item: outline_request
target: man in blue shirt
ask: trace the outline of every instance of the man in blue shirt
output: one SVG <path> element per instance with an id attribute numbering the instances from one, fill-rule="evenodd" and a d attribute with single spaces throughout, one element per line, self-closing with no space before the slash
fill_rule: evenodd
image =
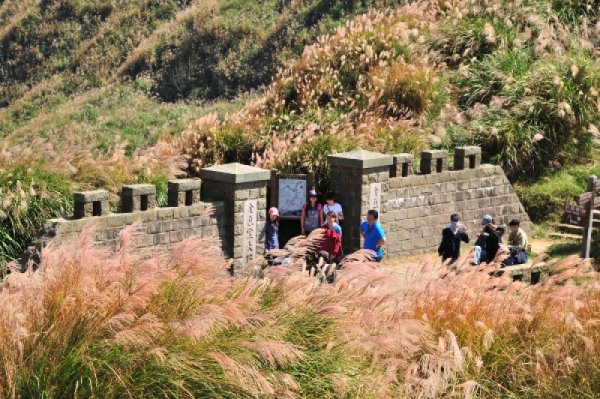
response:
<path id="1" fill-rule="evenodd" d="M 386 237 L 382 227 L 378 221 L 378 210 L 369 210 L 367 214 L 367 220 L 362 223 L 360 227 L 361 234 L 364 239 L 364 249 L 372 250 L 376 252 L 376 261 L 380 262 L 383 254 L 382 247 L 386 242 Z"/>

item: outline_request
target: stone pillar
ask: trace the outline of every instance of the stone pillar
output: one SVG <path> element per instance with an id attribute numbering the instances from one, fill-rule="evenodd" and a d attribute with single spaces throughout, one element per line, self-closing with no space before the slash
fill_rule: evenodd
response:
<path id="1" fill-rule="evenodd" d="M 234 272 L 248 261 L 263 254 L 265 237 L 264 231 L 267 209 L 267 185 L 270 179 L 270 171 L 236 163 L 203 168 L 200 173 L 202 181 L 202 197 L 203 201 L 215 200 L 224 202 L 227 219 L 227 230 L 224 248 L 228 255 L 234 259 L 233 268 Z"/>
<path id="2" fill-rule="evenodd" d="M 200 202 L 200 198 L 201 180 L 197 179 L 179 179 L 168 181 L 168 206 L 172 207 L 189 206 Z"/>
<path id="3" fill-rule="evenodd" d="M 430 150 L 422 152 L 421 157 L 420 170 L 422 174 L 433 174 L 440 173 L 444 172 L 448 170 L 448 152 L 445 150 Z"/>
<path id="4" fill-rule="evenodd" d="M 345 253 L 350 253 L 362 248 L 362 238 L 360 232 L 360 225 L 366 218 L 367 210 L 376 208 L 379 212 L 379 221 L 383 221 L 384 213 L 381 205 L 383 194 L 389 190 L 390 167 L 393 163 L 393 156 L 362 150 L 357 150 L 328 156 L 328 163 L 331 167 L 330 184 L 330 189 L 336 192 L 337 201 L 341 204 L 345 218 L 341 225 L 343 232 L 343 246 Z M 386 249 L 384 245 L 384 254 Z"/>
<path id="5" fill-rule="evenodd" d="M 407 153 L 398 154 L 392 155 L 393 159 L 393 164 L 390 168 L 390 177 L 405 177 L 414 174 L 414 166 L 413 168 L 414 160 L 414 155 Z"/>
<path id="6" fill-rule="evenodd" d="M 124 185 L 122 188 L 122 211 L 125 213 L 131 213 L 137 211 L 143 211 L 153 209 L 156 207 L 156 186 L 149 184 L 137 184 L 133 185 Z"/>
<path id="7" fill-rule="evenodd" d="M 86 217 L 106 215 L 110 213 L 109 198 L 108 190 L 95 190 L 94 191 L 80 192 L 74 193 L 74 219 L 80 219 Z"/>
<path id="8" fill-rule="evenodd" d="M 474 169 L 478 168 L 481 164 L 481 148 L 477 146 L 465 146 L 463 147 L 456 147 L 454 157 L 454 170 Z"/>

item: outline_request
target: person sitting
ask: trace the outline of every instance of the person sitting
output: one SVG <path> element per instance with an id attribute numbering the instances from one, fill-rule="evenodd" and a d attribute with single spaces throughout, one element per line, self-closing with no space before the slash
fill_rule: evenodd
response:
<path id="1" fill-rule="evenodd" d="M 466 226 L 460 223 L 460 216 L 456 213 L 452 213 L 450 220 L 450 226 L 442 231 L 442 240 L 438 249 L 438 254 L 442 256 L 442 260 L 446 262 L 446 259 L 451 258 L 450 264 L 454 263 L 460 255 L 460 247 L 461 241 L 468 243 L 469 239 Z"/>
<path id="2" fill-rule="evenodd" d="M 342 234 L 342 230 L 340 226 L 336 221 L 337 218 L 335 212 L 331 211 L 326 215 L 326 223 L 322 224 L 321 226 L 322 228 L 331 229 L 333 230 L 340 235 L 341 238 Z"/>
<path id="3" fill-rule="evenodd" d="M 336 269 L 337 265 L 341 259 L 342 253 L 341 235 L 332 228 L 327 228 L 327 224 L 325 224 L 321 227 L 325 228 L 325 233 L 315 252 L 315 255 L 318 260 L 316 267 L 315 273 L 321 270 L 324 264 L 333 264 L 333 266 L 328 269 L 330 274 Z M 311 272 L 309 269 L 309 276 Z"/>
<path id="4" fill-rule="evenodd" d="M 510 257 L 506 260 L 506 264 L 509 266 L 517 264 L 522 264 L 527 263 L 528 259 L 527 254 L 528 241 L 527 236 L 524 231 L 520 229 L 520 221 L 517 219 L 513 219 L 508 224 L 510 231 L 507 243 L 510 253 Z"/>
<path id="5" fill-rule="evenodd" d="M 488 223 L 484 228 L 484 233 L 486 238 L 487 258 L 487 263 L 493 261 L 497 253 L 501 246 L 502 240 L 501 238 L 505 231 L 504 228 L 496 226 L 492 223 Z"/>
<path id="6" fill-rule="evenodd" d="M 481 262 L 481 259 L 486 259 L 487 254 L 486 247 L 487 234 L 485 232 L 485 227 L 491 223 L 493 223 L 493 219 L 491 215 L 485 215 L 481 223 L 482 229 L 481 233 L 477 234 L 477 238 L 474 247 L 474 255 L 473 264 L 478 266 Z"/>
<path id="7" fill-rule="evenodd" d="M 364 249 L 371 250 L 376 253 L 375 261 L 380 262 L 383 255 L 382 247 L 386 242 L 386 236 L 383 229 L 378 221 L 378 211 L 372 209 L 367 212 L 367 220 L 361 224 L 360 229 L 361 234 L 364 239 Z"/>
<path id="8" fill-rule="evenodd" d="M 309 194 L 309 201 L 303 205 L 301 220 L 301 232 L 303 235 L 307 235 L 317 228 L 323 224 L 322 205 L 317 203 L 317 193 L 315 190 L 311 190 Z"/>

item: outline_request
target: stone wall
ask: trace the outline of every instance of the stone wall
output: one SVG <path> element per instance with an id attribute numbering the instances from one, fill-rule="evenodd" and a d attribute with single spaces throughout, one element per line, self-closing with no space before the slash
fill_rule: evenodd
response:
<path id="1" fill-rule="evenodd" d="M 448 227 L 450 215 L 455 212 L 460 213 L 473 238 L 480 229 L 480 221 L 485 214 L 491 214 L 499 225 L 505 225 L 511 218 L 520 218 L 525 231 L 530 231 L 531 223 L 500 166 L 481 165 L 481 150 L 477 147 L 461 147 L 456 149 L 454 161 L 455 170 L 448 170 L 447 151 L 426 151 L 421 154 L 420 173 L 415 174 L 412 154 L 387 155 L 361 150 L 328 156 L 328 161 L 331 167 L 331 189 L 337 192 L 337 200 L 343 207 L 345 219 L 342 224 L 344 253 L 350 253 L 363 247 L 359 227 L 370 208 L 380 211 L 379 219 L 388 237 L 384 250 L 385 257 L 396 257 L 436 251 L 443 228 Z M 235 163 L 202 169 L 201 179 L 182 179 L 168 182 L 168 207 L 156 207 L 156 189 L 152 184 L 124 185 L 121 198 L 123 213 L 110 213 L 107 192 L 103 190 L 76 193 L 74 197 L 74 216 L 69 218 L 48 220 L 38 235 L 29 252 L 34 252 L 51 240 L 58 243 L 74 239 L 89 222 L 97 225 L 95 241 L 98 245 L 114 245 L 119 234 L 126 226 L 140 221 L 136 246 L 139 250 L 150 248 L 170 250 L 179 242 L 191 236 L 202 237 L 212 235 L 221 238 L 224 255 L 233 258 L 234 271 L 264 252 L 264 231 L 267 209 L 267 189 L 270 179 L 270 171 Z"/>
<path id="2" fill-rule="evenodd" d="M 134 241 L 136 247 L 140 249 L 150 247 L 168 250 L 173 248 L 177 243 L 191 236 L 203 237 L 208 236 L 225 236 L 226 231 L 229 226 L 226 221 L 223 202 L 214 201 L 212 202 L 200 202 L 189 206 L 179 207 L 162 207 L 130 213 L 110 213 L 106 215 L 77 219 L 71 218 L 47 220 L 33 244 L 38 248 L 53 240 L 56 244 L 76 239 L 79 234 L 88 224 L 93 223 L 96 228 L 94 242 L 98 245 L 114 245 L 121 231 L 126 227 L 140 221 L 137 231 L 138 235 Z M 223 247 L 227 248 L 227 240 L 222 240 Z"/>
<path id="3" fill-rule="evenodd" d="M 221 239 L 224 255 L 234 259 L 234 270 L 264 252 L 264 228 L 267 200 L 267 186 L 270 176 L 270 171 L 239 164 L 229 164 L 203 169 L 201 173 L 202 179 L 184 179 L 169 181 L 168 186 L 168 207 L 156 207 L 156 187 L 148 184 L 126 185 L 122 188 L 121 199 L 123 212 L 110 213 L 107 190 L 99 190 L 75 193 L 74 198 L 75 211 L 73 217 L 48 220 L 39 233 L 25 258 L 35 255 L 49 241 L 60 243 L 75 239 L 87 224 L 94 223 L 96 227 L 95 244 L 113 246 L 121 231 L 127 226 L 139 222 L 134 244 L 137 249 L 170 250 L 179 242 L 191 236 L 199 237 L 214 236 Z"/>
<path id="4" fill-rule="evenodd" d="M 331 188 L 337 192 L 346 217 L 343 226 L 343 243 L 345 252 L 349 253 L 362 247 L 362 240 L 358 227 L 369 209 L 376 209 L 379 213 L 379 220 L 387 236 L 387 243 L 383 248 L 385 257 L 395 257 L 435 252 L 440 242 L 442 229 L 449 226 L 450 214 L 458 212 L 468 229 L 473 242 L 481 227 L 480 223 L 484 215 L 491 214 L 498 225 L 506 225 L 513 217 L 522 220 L 521 228 L 527 232 L 531 229 L 530 220 L 500 166 L 480 165 L 480 149 L 476 147 L 463 147 L 456 150 L 455 163 L 463 170 L 448 170 L 447 151 L 425 151 L 421 157 L 421 169 L 428 173 L 413 174 L 413 157 L 409 154 L 387 155 L 364 151 L 356 151 L 330 156 L 328 160 L 331 166 Z"/>

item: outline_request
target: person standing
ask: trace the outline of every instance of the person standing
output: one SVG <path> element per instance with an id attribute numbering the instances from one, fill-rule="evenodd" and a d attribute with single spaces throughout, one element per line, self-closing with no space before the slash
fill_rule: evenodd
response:
<path id="1" fill-rule="evenodd" d="M 382 247 L 386 242 L 386 235 L 378 220 L 378 210 L 369 210 L 367 213 L 367 220 L 362 222 L 360 229 L 361 234 L 364 239 L 364 249 L 371 250 L 376 253 L 375 261 L 380 262 L 383 255 Z"/>
<path id="2" fill-rule="evenodd" d="M 345 219 L 343 214 L 341 205 L 335 201 L 335 192 L 329 191 L 325 195 L 326 202 L 323 206 L 321 213 L 322 218 L 321 220 L 323 221 L 328 213 L 332 211 L 335 212 L 337 219 L 338 223 Z"/>
<path id="3" fill-rule="evenodd" d="M 268 217 L 265 224 L 265 252 L 274 249 L 279 249 L 279 241 L 278 237 L 279 223 L 279 210 L 275 207 L 271 207 L 268 213 Z"/>
<path id="4" fill-rule="evenodd" d="M 317 203 L 317 193 L 314 189 L 309 192 L 309 202 L 305 203 L 303 206 L 301 218 L 301 232 L 303 235 L 307 235 L 317 228 L 322 225 L 324 221 L 322 211 L 322 205 Z"/>
<path id="5" fill-rule="evenodd" d="M 461 241 L 468 243 L 469 239 L 466 226 L 460 223 L 460 216 L 456 213 L 452 213 L 450 220 L 450 226 L 442 231 L 442 240 L 438 249 L 438 254 L 442 256 L 443 261 L 449 258 L 453 259 L 450 263 L 454 263 L 460 255 L 460 245 Z"/>
<path id="6" fill-rule="evenodd" d="M 520 221 L 517 219 L 513 219 L 508 224 L 510 231 L 507 243 L 510 253 L 510 257 L 506 260 L 506 264 L 510 266 L 513 265 L 527 263 L 528 259 L 527 253 L 528 239 L 524 231 L 520 229 Z"/>

